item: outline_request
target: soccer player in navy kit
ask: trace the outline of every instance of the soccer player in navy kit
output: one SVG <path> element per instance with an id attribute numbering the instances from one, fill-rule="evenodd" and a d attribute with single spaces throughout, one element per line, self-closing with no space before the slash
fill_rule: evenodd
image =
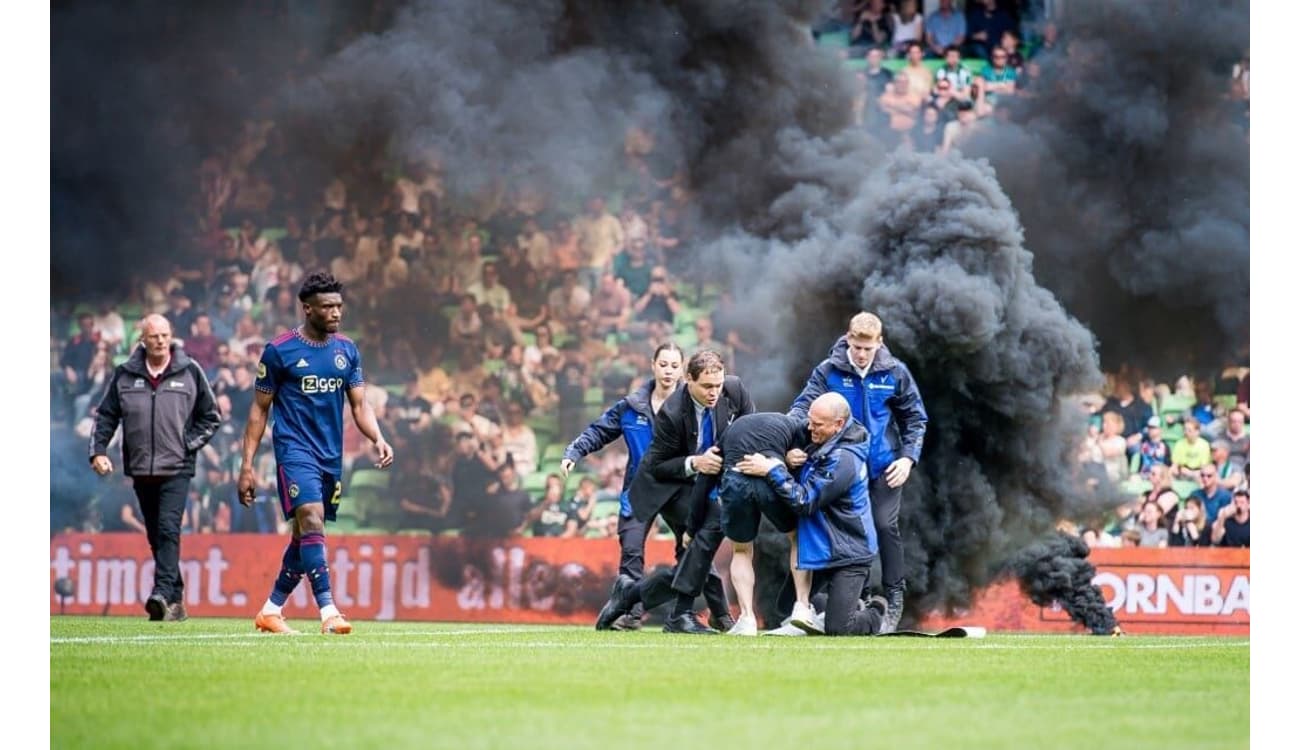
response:
<path id="1" fill-rule="evenodd" d="M 373 443 L 379 457 L 377 468 L 385 468 L 393 462 L 392 449 L 382 436 L 374 412 L 365 400 L 365 386 L 360 355 L 353 341 L 337 333 L 343 312 L 342 284 L 328 273 L 313 273 L 305 279 L 299 293 L 306 322 L 268 342 L 258 366 L 255 397 L 243 439 L 243 460 L 238 482 L 239 502 L 250 507 L 255 495 L 254 459 L 273 406 L 276 417 L 272 432 L 277 469 L 278 496 L 285 519 L 292 523 L 292 534 L 270 597 L 254 620 L 257 630 L 274 633 L 297 633 L 282 619 L 282 606 L 304 575 L 309 579 L 321 617 L 323 634 L 350 634 L 352 626 L 333 604 L 324 540 L 324 523 L 334 520 L 342 490 L 343 401 L 345 393 L 358 429 Z"/>

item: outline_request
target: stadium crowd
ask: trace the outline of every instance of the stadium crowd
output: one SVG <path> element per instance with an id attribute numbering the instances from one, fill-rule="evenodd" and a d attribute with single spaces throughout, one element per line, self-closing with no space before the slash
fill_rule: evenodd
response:
<path id="1" fill-rule="evenodd" d="M 1087 48 L 1071 45 L 1056 21 L 1053 0 L 936 0 L 832 0 L 813 29 L 820 45 L 835 49 L 857 76 L 862 86 L 854 104 L 860 123 L 888 141 L 919 151 L 946 153 L 977 134 L 1020 119 L 1029 100 L 1044 94 L 1042 61 L 1046 55 L 1061 54 L 1073 63 L 1086 64 Z M 1249 128 L 1249 53 L 1245 52 L 1217 95 L 1227 101 L 1238 122 Z"/>
<path id="2" fill-rule="evenodd" d="M 517 185 L 500 185 L 471 201 L 453 200 L 436 153 L 405 161 L 378 185 L 361 164 L 308 185 L 285 159 L 284 132 L 260 102 L 243 122 L 225 124 L 226 147 L 193 165 L 186 225 L 190 239 L 165 262 L 142 270 L 130 291 L 53 304 L 51 311 L 51 531 L 144 531 L 128 478 L 95 479 L 84 464 L 92 416 L 114 367 L 137 343 L 142 315 L 161 313 L 212 383 L 224 423 L 200 456 L 182 529 L 186 532 L 286 532 L 277 507 L 273 451 L 260 450 L 257 500 L 249 510 L 238 503 L 234 483 L 260 355 L 266 340 L 302 321 L 296 288 L 305 273 L 325 268 L 346 285 L 345 332 L 362 346 L 369 399 L 399 459 L 390 473 L 373 470 L 361 436 L 349 419 L 345 434 L 345 497 L 338 529 L 489 535 L 614 536 L 627 453 L 620 441 L 587 458 L 567 480 L 559 469 L 564 446 L 610 404 L 647 380 L 654 346 L 672 340 L 688 352 L 712 348 L 740 375 L 753 368 L 756 336 L 725 291 L 677 282 L 692 250 L 691 196 L 680 165 L 661 160 L 653 133 L 632 129 L 625 137 L 621 185 L 571 205 Z M 1113 482 L 1132 497 L 1107 518 L 1069 519 L 1069 528 L 1099 546 L 1249 544 L 1249 374 L 1242 368 L 1196 377 L 1167 373 L 1168 386 L 1123 368 L 1088 405 L 1095 417 L 1078 456 L 1092 483 Z M 1036 59 L 1062 42 L 1052 22 L 1034 22 L 1037 3 L 970 2 L 962 12 L 941 0 L 929 11 L 912 0 L 839 3 L 813 30 L 821 44 L 839 46 L 863 79 L 862 121 L 917 149 L 946 151 L 973 129 L 1015 114 L 1011 102 L 1034 94 Z M 1224 91 L 1248 100 L 1248 60 Z M 267 81 L 245 80 L 249 102 L 258 102 Z"/>

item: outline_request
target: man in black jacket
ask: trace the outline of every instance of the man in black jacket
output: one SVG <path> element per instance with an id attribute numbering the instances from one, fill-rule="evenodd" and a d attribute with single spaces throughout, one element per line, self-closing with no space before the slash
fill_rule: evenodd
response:
<path id="1" fill-rule="evenodd" d="M 629 495 L 637 518 L 648 522 L 657 512 L 671 522 L 690 517 L 690 538 L 678 564 L 670 589 L 675 593 L 675 603 L 664 628 L 665 632 L 714 634 L 718 631 L 700 624 L 692 609 L 712 570 L 712 560 L 723 539 L 718 503 L 709 501 L 710 480 L 721 472 L 722 456 L 717 442 L 735 418 L 755 411 L 749 394 L 737 376 L 726 376 L 719 353 L 703 349 L 688 360 L 686 384 L 670 397 L 656 414 L 653 440 L 639 467 Z M 619 599 L 620 577 L 613 599 Z M 651 586 L 655 583 L 647 578 L 642 585 Z M 646 608 L 655 606 L 647 599 Z"/>
<path id="2" fill-rule="evenodd" d="M 202 368 L 173 343 L 170 322 L 155 313 L 143 319 L 141 343 L 129 360 L 116 368 L 96 412 L 90 446 L 90 467 L 102 477 L 113 472 L 113 464 L 105 453 L 120 423 L 122 427 L 123 472 L 134 479 L 134 489 L 142 512 L 155 564 L 153 591 L 144 604 L 150 620 L 182 621 L 187 617 L 183 601 L 184 586 L 179 567 L 181 522 L 197 452 L 207 444 L 222 422 L 212 391 Z"/>

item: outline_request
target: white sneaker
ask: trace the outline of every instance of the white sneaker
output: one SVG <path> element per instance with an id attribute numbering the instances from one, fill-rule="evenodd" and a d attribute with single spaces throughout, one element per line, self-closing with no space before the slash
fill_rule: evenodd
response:
<path id="1" fill-rule="evenodd" d="M 804 630 L 796 626 L 788 618 L 777 628 L 762 632 L 761 635 L 766 636 L 774 636 L 795 637 L 806 636 L 809 634 Z"/>
<path id="2" fill-rule="evenodd" d="M 726 634 L 733 636 L 758 636 L 758 631 L 756 619 L 754 616 L 742 616 L 737 619 L 734 625 Z"/>
<path id="3" fill-rule="evenodd" d="M 811 606 L 795 603 L 789 623 L 794 626 L 803 630 L 807 633 L 817 635 L 824 635 L 824 614 L 818 614 Z"/>

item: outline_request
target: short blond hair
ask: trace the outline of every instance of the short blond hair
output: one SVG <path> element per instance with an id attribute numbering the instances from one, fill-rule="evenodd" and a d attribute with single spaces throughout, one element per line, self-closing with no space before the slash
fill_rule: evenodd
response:
<path id="1" fill-rule="evenodd" d="M 860 338 L 875 339 L 881 336 L 883 327 L 881 320 L 874 314 L 866 312 L 860 312 L 851 319 L 849 324 L 848 337 L 853 338 Z"/>

